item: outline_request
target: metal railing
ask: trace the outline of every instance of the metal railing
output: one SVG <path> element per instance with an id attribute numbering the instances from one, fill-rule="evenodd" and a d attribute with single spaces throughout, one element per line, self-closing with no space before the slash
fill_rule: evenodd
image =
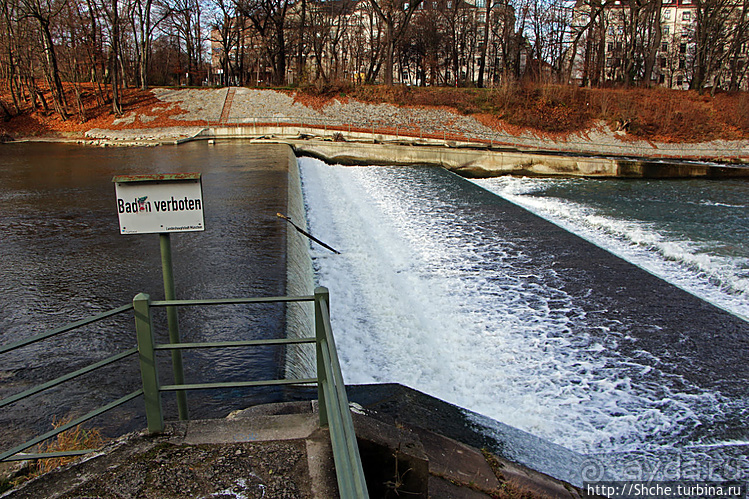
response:
<path id="1" fill-rule="evenodd" d="M 144 399 L 148 431 L 154 434 L 164 431 L 164 423 L 161 394 L 165 392 L 206 389 L 216 389 L 317 383 L 318 389 L 320 426 L 329 429 L 340 496 L 344 498 L 367 498 L 368 494 L 350 410 L 333 337 L 329 312 L 329 291 L 325 288 L 317 288 L 313 296 L 254 298 L 151 301 L 149 295 L 141 293 L 133 298 L 133 303 L 87 318 L 30 338 L 0 347 L 0 354 L 5 353 L 126 311 L 133 309 L 138 346 L 0 401 L 0 408 L 21 400 L 70 380 L 138 353 L 143 387 L 111 403 L 0 454 L 0 461 L 39 459 L 86 454 L 97 449 L 39 453 L 21 453 L 25 450 L 142 395 Z M 154 307 L 202 306 L 217 305 L 273 303 L 314 302 L 315 316 L 315 337 L 213 342 L 156 344 L 154 337 L 152 313 Z M 225 348 L 303 344 L 316 343 L 317 378 L 306 378 L 160 385 L 156 351 L 177 351 L 200 348 Z"/>

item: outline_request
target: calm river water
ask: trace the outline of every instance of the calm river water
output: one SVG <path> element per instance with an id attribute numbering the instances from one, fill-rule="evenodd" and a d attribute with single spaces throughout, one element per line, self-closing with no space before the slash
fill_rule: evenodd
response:
<path id="1" fill-rule="evenodd" d="M 203 143 L 154 148 L 96 148 L 54 144 L 3 145 L 0 149 L 0 294 L 0 342 L 7 343 L 128 303 L 139 292 L 146 292 L 156 299 L 163 299 L 158 235 L 119 235 L 112 175 L 158 172 L 203 172 L 206 231 L 172 235 L 176 287 L 178 299 L 283 295 L 285 288 L 285 235 L 287 228 L 274 214 L 285 209 L 287 171 L 285 157 L 277 147 L 231 142 L 210 147 Z M 0 364 L 1 398 L 136 345 L 132 312 L 5 355 Z M 137 389 L 140 383 L 135 357 L 0 410 L 1 443 L 20 443 L 22 438 L 48 429 L 53 417 L 77 416 Z M 282 336 L 285 313 L 281 305 L 246 307 L 182 308 L 179 314 L 183 341 L 243 339 Z M 272 378 L 283 374 L 279 366 L 282 352 L 267 348 L 193 351 L 184 355 L 187 382 Z M 273 400 L 281 395 L 263 389 L 189 393 L 191 417 L 219 417 L 258 400 Z M 96 423 L 114 434 L 143 427 L 142 400 L 138 399 Z M 166 396 L 168 418 L 174 418 L 173 397 Z M 157 311 L 156 317 L 163 329 L 164 318 Z M 170 364 L 165 357 L 162 374 Z"/>

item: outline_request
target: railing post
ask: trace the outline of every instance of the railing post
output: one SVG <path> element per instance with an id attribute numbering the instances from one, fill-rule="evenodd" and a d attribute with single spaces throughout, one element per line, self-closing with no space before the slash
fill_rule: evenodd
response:
<path id="1" fill-rule="evenodd" d="M 159 385 L 157 365 L 155 355 L 151 312 L 150 307 L 150 295 L 140 293 L 133 298 L 133 303 L 141 372 L 148 429 L 150 433 L 159 433 L 163 431 L 164 426 Z"/>
<path id="2" fill-rule="evenodd" d="M 314 292 L 315 322 L 316 346 L 317 371 L 318 385 L 318 406 L 320 422 L 321 427 L 328 427 L 328 417 L 325 396 L 323 387 L 323 383 L 330 383 L 333 381 L 326 378 L 326 372 L 322 353 L 323 343 L 326 339 L 326 332 L 321 311 L 321 307 L 325 306 L 329 312 L 329 292 L 327 288 L 323 287 L 317 287 Z"/>

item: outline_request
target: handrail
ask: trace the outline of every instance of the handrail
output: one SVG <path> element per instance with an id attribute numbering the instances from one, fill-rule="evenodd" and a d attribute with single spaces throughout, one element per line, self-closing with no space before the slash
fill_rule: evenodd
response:
<path id="1" fill-rule="evenodd" d="M 224 299 L 203 299 L 181 300 L 155 300 L 150 302 L 150 306 L 155 307 L 182 306 L 214 305 L 235 304 L 275 303 L 280 302 L 309 302 L 314 300 L 314 296 L 280 296 L 278 297 L 240 298 Z"/>
<path id="2" fill-rule="evenodd" d="M 23 451 L 78 425 L 117 407 L 143 394 L 143 390 L 139 389 L 104 406 L 93 410 L 85 415 L 58 427 L 40 436 L 35 437 L 0 454 L 0 462 L 33 459 L 40 459 L 56 457 L 80 455 L 91 452 L 96 449 L 61 451 L 46 453 L 19 454 Z M 137 353 L 137 348 L 131 348 L 77 370 L 0 400 L 0 408 L 4 407 L 59 385 L 65 382 L 121 360 Z M 37 342 L 107 318 L 132 309 L 133 304 L 127 304 L 65 325 L 37 335 L 5 345 L 0 346 L 0 355 Z"/>
<path id="3" fill-rule="evenodd" d="M 325 405 L 329 426 L 340 496 L 344 498 L 368 498 L 368 493 L 348 400 L 332 332 L 329 313 L 329 293 L 326 287 L 318 287 L 315 291 L 315 305 L 316 333 L 318 340 L 318 353 L 324 360 L 322 364 L 325 373 L 320 383 L 324 392 L 324 400 L 320 400 L 320 405 Z M 321 365 L 318 358 L 318 370 Z"/>
<path id="4" fill-rule="evenodd" d="M 215 342 L 188 343 L 170 344 L 159 344 L 154 346 L 154 350 L 176 350 L 202 348 L 225 348 L 236 347 L 259 346 L 268 346 L 313 343 L 317 340 L 314 338 L 278 338 L 280 339 L 256 340 L 237 341 Z"/>
<path id="5" fill-rule="evenodd" d="M 30 459 L 26 456 L 22 456 L 18 459 L 15 459 L 15 455 L 27 449 L 61 433 L 77 426 L 106 412 L 130 401 L 143 394 L 143 390 L 139 389 L 98 409 L 92 411 L 55 429 L 43 434 L 0 454 L 0 461 L 11 460 L 23 460 Z M 55 453 L 55 457 L 61 456 L 61 453 Z M 70 451 L 76 453 L 72 455 L 78 455 L 79 451 Z"/>
<path id="6" fill-rule="evenodd" d="M 2 354 L 19 348 L 51 337 L 71 330 L 103 319 L 115 315 L 133 308 L 132 304 L 128 304 L 123 306 L 89 317 L 80 320 L 35 336 L 6 345 L 0 346 L 0 354 Z"/>
<path id="7" fill-rule="evenodd" d="M 132 303 L 2 347 L 1 354 L 131 309 L 134 311 L 138 348 L 132 348 L 4 399 L 0 401 L 0 408 L 28 397 L 138 353 L 143 387 L 117 400 L 0 454 L 0 461 L 10 461 L 80 455 L 96 450 L 90 449 L 44 453 L 21 453 L 27 449 L 142 395 L 144 398 L 148 430 L 153 433 L 163 432 L 164 424 L 161 403 L 161 393 L 174 391 L 286 385 L 314 383 L 318 384 L 320 427 L 329 427 L 340 496 L 344 498 L 368 498 L 368 494 L 347 396 L 334 341 L 329 313 L 329 294 L 327 288 L 317 288 L 313 296 L 151 301 L 148 295 L 141 293 L 134 298 Z M 315 337 L 166 344 L 156 344 L 154 340 L 151 307 L 246 304 L 269 303 L 276 302 L 315 302 Z M 310 378 L 160 385 L 155 352 L 160 351 L 205 348 L 220 348 L 304 344 L 315 343 L 317 355 L 317 377 Z"/>
<path id="8" fill-rule="evenodd" d="M 25 391 L 0 400 L 0 408 L 28 397 L 45 390 L 53 387 L 82 375 L 86 374 L 95 370 L 123 359 L 138 352 L 137 348 L 132 348 L 125 351 L 97 362 L 86 367 L 31 388 Z"/>

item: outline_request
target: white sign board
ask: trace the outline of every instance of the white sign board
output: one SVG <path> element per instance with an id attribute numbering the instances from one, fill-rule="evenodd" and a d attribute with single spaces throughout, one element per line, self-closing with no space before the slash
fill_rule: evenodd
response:
<path id="1" fill-rule="evenodd" d="M 118 214 L 121 234 L 136 234 L 204 231 L 203 203 L 201 178 L 199 173 L 184 174 L 134 175 L 115 176 L 116 208 Z"/>

